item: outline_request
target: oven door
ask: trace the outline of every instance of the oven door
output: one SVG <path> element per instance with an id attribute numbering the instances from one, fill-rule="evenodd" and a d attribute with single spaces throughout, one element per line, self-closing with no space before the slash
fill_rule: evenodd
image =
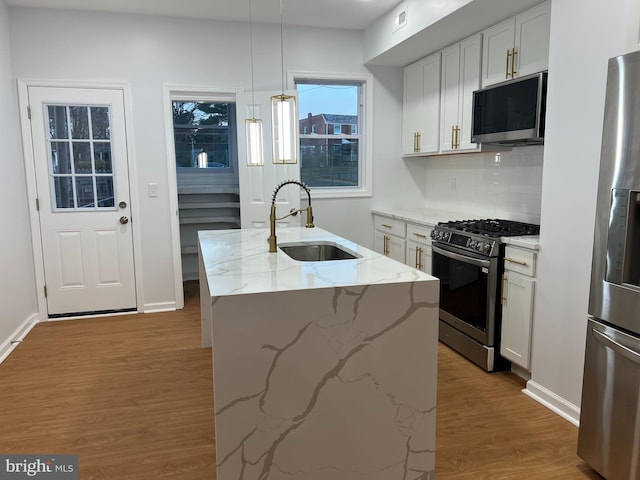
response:
<path id="1" fill-rule="evenodd" d="M 492 257 L 485 257 L 455 250 L 451 246 L 432 243 L 432 275 L 440 279 L 440 319 L 486 346 L 493 347 L 495 343 L 496 321 L 496 310 L 499 306 L 497 301 L 498 293 L 498 258 Z"/>

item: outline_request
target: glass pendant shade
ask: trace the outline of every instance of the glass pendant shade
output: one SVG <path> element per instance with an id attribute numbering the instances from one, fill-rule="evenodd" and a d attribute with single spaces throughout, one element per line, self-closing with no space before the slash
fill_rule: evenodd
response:
<path id="1" fill-rule="evenodd" d="M 271 97 L 272 123 L 273 147 L 273 163 L 278 164 L 295 164 L 298 160 L 298 137 L 297 132 L 298 128 L 296 97 L 282 94 Z"/>
<path id="2" fill-rule="evenodd" d="M 250 166 L 264 166 L 264 152 L 263 129 L 263 124 L 261 119 L 254 118 L 250 118 L 245 120 L 246 138 L 246 143 L 247 165 Z"/>

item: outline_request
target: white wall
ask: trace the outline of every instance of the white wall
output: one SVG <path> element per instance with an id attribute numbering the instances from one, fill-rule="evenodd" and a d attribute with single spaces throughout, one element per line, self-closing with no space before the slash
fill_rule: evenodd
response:
<path id="1" fill-rule="evenodd" d="M 538 224 L 540 220 L 543 160 L 543 146 L 517 147 L 500 153 L 483 153 L 407 159 L 408 164 L 421 164 L 425 171 L 425 208 L 463 213 L 480 218 L 503 218 Z"/>
<path id="2" fill-rule="evenodd" d="M 0 136 L 2 172 L 0 176 L 0 222 L 2 229 L 0 240 L 0 301 L 1 308 L 0 319 L 0 358 L 19 327 L 33 316 L 37 310 L 35 291 L 34 269 L 31 250 L 30 232 L 24 172 L 20 148 L 20 140 L 16 94 L 16 84 L 12 76 L 10 49 L 8 9 L 3 0 L 0 0 Z"/>
<path id="3" fill-rule="evenodd" d="M 637 48 L 638 28 L 637 0 L 552 0 L 547 123 L 542 190 L 541 227 L 541 248 L 538 263 L 532 357 L 532 379 L 526 389 L 570 416 L 578 413 L 572 408 L 580 403 L 595 207 L 607 64 L 609 58 Z"/>
<path id="4" fill-rule="evenodd" d="M 174 298 L 169 202 L 167 190 L 167 161 L 162 96 L 163 84 L 237 88 L 250 89 L 250 72 L 248 24 L 172 18 L 10 7 L 9 12 L 14 75 L 19 78 L 83 81 L 129 82 L 131 86 L 135 153 L 132 158 L 137 167 L 140 216 L 137 220 L 142 229 L 143 295 L 145 304 L 172 302 Z M 394 168 L 395 182 L 392 186 L 381 180 L 377 165 L 382 164 L 381 172 L 400 164 L 401 71 L 395 68 L 381 68 L 374 81 L 374 187 L 382 192 L 401 195 L 409 201 L 421 198 L 419 187 L 412 183 L 410 173 Z M 362 64 L 362 35 L 353 31 L 285 27 L 285 70 L 345 73 L 361 73 L 367 71 Z M 313 202 L 317 225 L 365 245 L 371 245 L 371 198 L 343 200 L 320 200 Z M 254 25 L 255 90 L 278 90 L 280 86 L 280 30 L 278 25 Z M 145 198 L 146 183 L 158 183 L 159 198 Z"/>

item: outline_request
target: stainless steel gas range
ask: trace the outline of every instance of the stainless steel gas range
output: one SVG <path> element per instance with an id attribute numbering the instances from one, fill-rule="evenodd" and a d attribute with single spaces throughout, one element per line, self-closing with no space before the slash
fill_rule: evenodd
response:
<path id="1" fill-rule="evenodd" d="M 507 220 L 484 219 L 444 222 L 439 223 L 432 231 L 432 275 L 440 279 L 440 318 L 439 339 L 487 371 L 509 369 L 510 363 L 499 355 L 501 316 L 502 277 L 504 270 L 504 244 L 500 238 L 509 236 L 537 235 L 540 230 L 538 225 Z"/>

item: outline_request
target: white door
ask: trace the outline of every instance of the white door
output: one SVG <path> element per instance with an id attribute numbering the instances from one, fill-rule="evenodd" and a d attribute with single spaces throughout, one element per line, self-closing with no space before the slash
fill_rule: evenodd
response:
<path id="1" fill-rule="evenodd" d="M 28 87 L 28 94 L 31 117 L 31 130 L 46 288 L 48 317 L 68 316 L 136 309 L 135 281 L 128 173 L 123 91 L 119 90 L 37 87 Z"/>
<path id="2" fill-rule="evenodd" d="M 272 195 L 277 185 L 286 180 L 300 180 L 300 164 L 273 164 L 272 160 L 270 96 L 282 94 L 282 91 L 270 92 L 238 93 L 236 97 L 237 107 L 238 155 L 238 168 L 240 188 L 241 208 L 241 228 L 264 228 L 269 227 L 269 219 Z M 264 166 L 247 166 L 246 149 L 245 120 L 254 117 L 262 119 L 264 131 Z M 287 185 L 279 191 L 276 201 L 278 217 L 282 217 L 292 209 L 300 209 L 301 189 L 296 185 Z M 306 220 L 303 213 L 301 223 L 299 214 L 295 217 L 291 216 L 277 222 L 277 228 L 292 226 L 297 227 L 303 225 Z M 284 91 L 288 95 L 296 95 L 297 91 Z"/>

